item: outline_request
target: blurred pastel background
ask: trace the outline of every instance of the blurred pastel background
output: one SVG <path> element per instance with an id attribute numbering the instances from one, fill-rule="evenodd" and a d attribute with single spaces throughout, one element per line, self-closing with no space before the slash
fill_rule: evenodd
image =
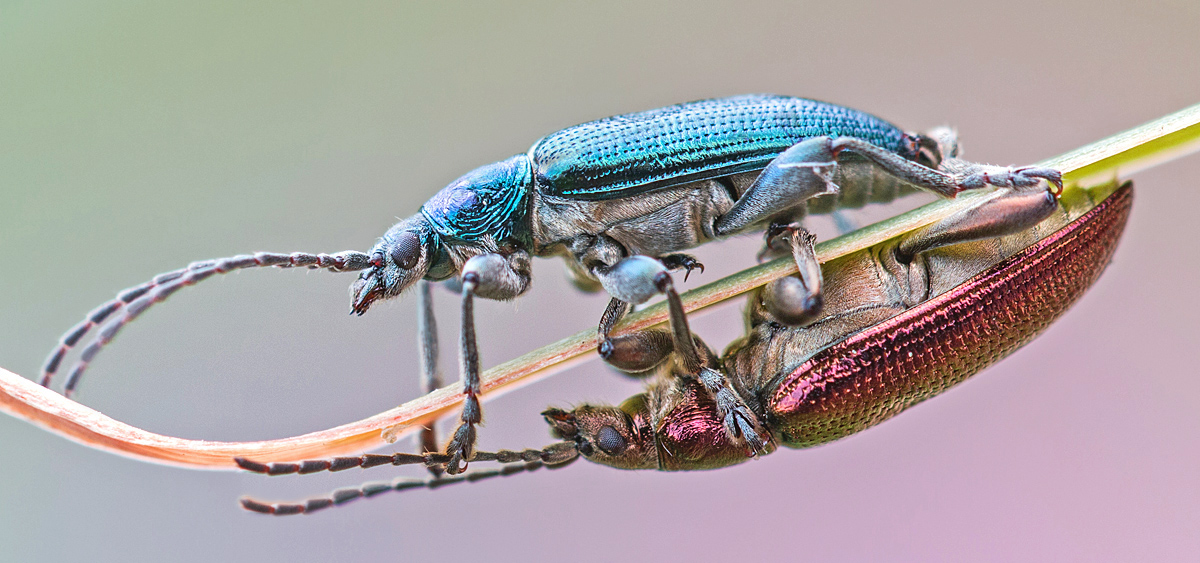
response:
<path id="1" fill-rule="evenodd" d="M 1026 165 L 1200 101 L 1200 8 L 1196 2 L 792 2 L 682 3 L 612 2 L 524 4 L 0 2 L 0 365 L 31 378 L 60 334 L 117 291 L 193 260 L 256 251 L 367 249 L 386 228 L 464 171 L 521 152 L 545 133 L 591 119 L 700 98 L 755 92 L 802 95 L 862 108 L 915 131 L 950 123 L 959 129 L 968 158 Z M 0 416 L 0 561 L 484 560 L 624 560 L 1194 561 L 1200 552 L 1200 378 L 1198 374 L 1200 156 L 1137 176 L 1135 212 L 1115 261 L 1096 287 L 1042 338 L 973 380 L 870 431 L 813 451 L 787 451 L 727 470 L 686 474 L 621 472 L 581 462 L 568 469 L 362 501 L 307 517 L 267 518 L 239 510 L 239 494 L 289 501 L 400 473 L 392 469 L 280 478 L 153 466 L 84 448 L 14 419 Z M 113 417 L 157 432 L 203 439 L 246 440 L 290 436 L 362 418 L 417 396 L 415 298 L 377 307 L 361 319 L 347 316 L 349 275 L 249 270 L 185 290 L 132 325 L 91 369 L 77 398 Z M 572 291 L 556 261 L 537 261 L 534 289 L 514 304 L 480 303 L 479 339 L 489 366 L 595 324 L 606 300 Z M 622 400 L 640 387 L 594 362 L 488 403 L 482 448 L 542 446 L 551 440 L 537 412 L 550 405 Z M 756 237 L 701 249 L 708 270 L 690 288 L 753 264 Z M 697 318 L 693 329 L 720 350 L 741 331 L 740 305 Z M 455 380 L 456 298 L 439 291 L 445 378 Z"/>

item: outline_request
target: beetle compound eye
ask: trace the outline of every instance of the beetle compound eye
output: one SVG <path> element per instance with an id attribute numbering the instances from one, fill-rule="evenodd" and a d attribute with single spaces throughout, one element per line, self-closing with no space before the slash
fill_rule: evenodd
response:
<path id="1" fill-rule="evenodd" d="M 419 238 L 414 234 L 410 232 L 405 232 L 400 235 L 397 240 L 390 253 L 393 262 L 399 267 L 406 270 L 410 269 L 416 265 L 421 251 L 421 246 Z"/>
<path id="2" fill-rule="evenodd" d="M 619 455 L 624 452 L 627 447 L 627 443 L 617 430 L 610 426 L 604 426 L 597 432 L 596 441 L 596 445 L 605 453 L 611 456 Z"/>

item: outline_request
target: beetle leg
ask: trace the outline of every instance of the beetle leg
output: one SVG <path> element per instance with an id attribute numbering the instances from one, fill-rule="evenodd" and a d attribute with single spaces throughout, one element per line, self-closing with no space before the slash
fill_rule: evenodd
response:
<path id="1" fill-rule="evenodd" d="M 772 224 L 766 233 L 768 250 L 775 238 L 781 235 L 785 236 L 789 244 L 790 250 L 799 270 L 797 275 L 784 277 L 768 284 L 764 292 L 765 304 L 775 319 L 789 326 L 804 326 L 815 320 L 821 311 L 823 303 L 822 293 L 822 275 L 820 265 L 816 257 L 814 247 L 815 237 L 796 222 L 790 224 Z"/>
<path id="2" fill-rule="evenodd" d="M 442 386 L 441 374 L 438 368 L 438 357 L 439 353 L 437 327 L 433 309 L 432 284 L 423 280 L 420 284 L 420 305 L 418 311 L 418 325 L 422 391 L 427 394 Z M 431 421 L 427 427 L 422 428 L 419 436 L 420 450 L 422 454 L 435 453 L 439 452 L 436 434 L 436 421 Z M 441 466 L 429 466 L 428 468 L 435 478 L 443 473 Z"/>
<path id="3" fill-rule="evenodd" d="M 625 373 L 636 375 L 643 375 L 662 363 L 674 349 L 670 333 L 660 330 L 645 330 L 613 337 L 609 333 L 628 310 L 630 303 L 642 303 L 661 291 L 654 282 L 655 277 L 670 270 L 683 269 L 689 274 L 696 269 L 703 271 L 704 267 L 696 258 L 686 254 L 672 254 L 655 259 L 644 256 L 636 256 L 623 259 L 612 267 L 599 267 L 594 268 L 603 285 L 614 295 L 601 319 L 598 329 L 598 353 L 608 364 Z"/>
<path id="4" fill-rule="evenodd" d="M 814 137 L 796 144 L 771 161 L 729 211 L 718 219 L 714 227 L 718 235 L 728 235 L 786 212 L 815 196 L 836 191 L 832 180 L 838 157 L 844 151 L 850 151 L 865 158 L 895 178 L 944 197 L 953 197 L 963 190 L 983 188 L 988 186 L 1017 188 L 1037 186 L 1043 179 L 1062 190 L 1061 172 L 1053 169 L 1036 167 L 1009 168 L 977 164 L 955 158 L 944 159 L 937 170 L 909 160 L 896 153 L 860 139 L 851 137 Z"/>
<path id="5" fill-rule="evenodd" d="M 599 354 L 606 363 L 623 372 L 632 375 L 648 375 L 651 370 L 661 364 L 674 349 L 670 333 L 662 330 L 651 329 L 610 337 L 611 330 L 630 307 L 626 302 L 612 298 L 599 323 L 597 338 Z"/>
<path id="6" fill-rule="evenodd" d="M 614 298 L 630 304 L 636 305 L 644 303 L 661 292 L 655 281 L 658 276 L 667 274 L 668 268 L 660 261 L 652 257 L 641 255 L 635 255 L 621 259 L 611 266 L 603 265 L 594 266 L 592 270 L 605 290 Z"/>
<path id="7" fill-rule="evenodd" d="M 769 435 L 757 417 L 732 387 L 724 374 L 710 366 L 716 364 L 716 360 L 709 354 L 701 355 L 701 348 L 691 334 L 682 302 L 669 274 L 664 272 L 654 279 L 667 298 L 670 326 L 679 370 L 697 379 L 714 400 L 717 413 L 730 440 L 746 447 L 748 455 L 752 456 L 764 451 Z"/>
<path id="8" fill-rule="evenodd" d="M 706 267 L 693 256 L 686 254 L 678 253 L 676 254 L 671 254 L 659 257 L 660 260 L 668 270 L 673 271 L 681 269 L 685 271 L 684 281 L 686 282 L 692 271 L 698 269 L 702 274 Z"/>
<path id="9" fill-rule="evenodd" d="M 474 256 L 467 261 L 462 268 L 462 315 L 460 345 L 460 367 L 464 398 L 460 424 L 446 448 L 451 457 L 446 466 L 446 471 L 451 474 L 461 473 L 473 457 L 476 435 L 475 426 L 482 421 L 481 408 L 478 397 L 481 391 L 479 360 L 475 333 L 473 307 L 475 295 L 490 299 L 505 300 L 514 298 L 526 290 L 530 281 L 530 266 L 528 253 L 518 252 L 508 256 L 491 253 Z"/>
<path id="10" fill-rule="evenodd" d="M 608 364 L 623 372 L 635 375 L 645 374 L 663 362 L 674 349 L 670 333 L 659 330 L 645 330 L 613 337 L 610 333 L 615 325 L 626 313 L 630 303 L 637 304 L 643 303 L 662 291 L 655 280 L 661 275 L 667 275 L 668 270 L 685 269 L 688 274 L 696 268 L 703 272 L 704 266 L 695 258 L 686 254 L 670 254 L 657 259 L 640 255 L 624 258 L 612 266 L 595 266 L 593 270 L 603 286 L 613 297 L 601 319 L 598 329 L 598 352 Z"/>
<path id="11" fill-rule="evenodd" d="M 981 201 L 970 207 L 934 223 L 913 231 L 904 237 L 895 249 L 897 259 L 903 262 L 911 262 L 916 255 L 933 249 L 964 242 L 998 237 L 1029 229 L 1051 215 L 1059 206 L 1053 189 L 1005 188 L 997 191 L 995 195 Z"/>
<path id="12" fill-rule="evenodd" d="M 621 259 L 611 266 L 597 265 L 592 268 L 593 273 L 612 298 L 598 326 L 598 352 L 606 362 L 621 371 L 632 374 L 641 374 L 649 371 L 661 363 L 673 350 L 669 333 L 658 330 L 648 330 L 612 337 L 610 333 L 615 325 L 626 313 L 630 304 L 642 304 L 661 292 L 656 280 L 660 276 L 669 276 L 668 265 L 657 259 L 642 255 L 636 255 Z M 683 255 L 671 255 L 685 257 L 691 260 L 675 259 L 668 260 L 671 264 L 679 263 L 681 267 L 699 263 Z"/>
<path id="13" fill-rule="evenodd" d="M 945 197 L 953 197 L 963 190 L 976 189 L 990 186 L 1016 188 L 1037 186 L 1042 179 L 1055 185 L 1059 194 L 1062 189 L 1061 171 L 1040 167 L 1009 168 L 973 163 L 955 158 L 944 159 L 937 170 L 906 159 L 895 153 L 860 139 L 849 137 L 828 140 L 830 151 L 835 157 L 843 151 L 848 150 L 865 157 L 895 177 L 918 187 Z"/>

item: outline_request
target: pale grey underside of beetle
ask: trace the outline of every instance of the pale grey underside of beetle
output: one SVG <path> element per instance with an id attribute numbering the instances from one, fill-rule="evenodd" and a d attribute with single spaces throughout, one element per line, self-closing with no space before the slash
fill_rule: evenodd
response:
<path id="1" fill-rule="evenodd" d="M 551 196 L 535 192 L 532 201 L 532 235 L 537 255 L 562 255 L 586 271 L 595 263 L 615 263 L 621 256 L 595 254 L 598 240 L 608 239 L 620 246 L 610 251 L 636 255 L 658 256 L 696 247 L 718 238 L 713 226 L 719 217 L 727 213 L 753 183 L 761 169 L 716 179 L 704 180 L 652 191 L 632 198 L 616 200 L 584 200 Z M 856 209 L 872 203 L 886 203 L 920 190 L 898 179 L 867 160 L 848 153 L 839 162 L 833 179 L 839 191 L 797 202 L 793 207 L 779 210 L 775 218 L 785 222 L 802 220 L 805 215 L 829 213 L 841 209 Z M 759 223 L 746 230 L 761 229 L 766 225 Z"/>

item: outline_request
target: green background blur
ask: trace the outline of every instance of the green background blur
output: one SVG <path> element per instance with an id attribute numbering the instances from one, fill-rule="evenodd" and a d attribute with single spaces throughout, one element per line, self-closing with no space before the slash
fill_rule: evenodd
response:
<path id="1" fill-rule="evenodd" d="M 32 378 L 59 335 L 118 290 L 194 260 L 254 251 L 367 249 L 381 233 L 457 175 L 524 150 L 541 135 L 586 120 L 700 98 L 754 92 L 802 95 L 858 107 L 916 131 L 953 123 L 970 158 L 1005 164 L 1029 164 L 1200 101 L 1200 10 L 1194 0 L 1138 4 L 1128 2 L 888 3 L 828 2 L 467 4 L 56 2 L 0 2 L 0 366 Z M 1200 156 L 1141 174 L 1132 222 L 1111 269 L 1091 292 L 1040 340 L 961 387 L 861 435 L 811 451 L 786 451 L 733 469 L 691 474 L 628 473 L 580 462 L 566 470 L 362 501 L 309 517 L 274 519 L 241 512 L 234 501 L 243 494 L 288 501 L 400 472 L 389 469 L 292 478 L 190 471 L 141 463 L 84 448 L 14 419 L 0 416 L 0 561 L 422 560 L 775 560 L 800 554 L 823 560 L 1188 560 L 1200 553 L 1200 388 L 1196 365 Z M 157 432 L 204 439 L 251 440 L 294 435 L 365 417 L 417 395 L 414 299 L 406 298 L 351 319 L 346 291 L 352 275 L 248 270 L 182 292 L 132 325 L 95 363 L 77 398 L 109 415 Z M 595 324 L 606 299 L 571 291 L 557 262 L 537 261 L 533 291 L 513 304 L 482 302 L 477 313 L 484 364 L 489 366 Z M 488 403 L 481 448 L 541 446 L 551 441 L 537 412 L 586 400 L 618 402 L 640 387 L 594 362 Z M 690 288 L 752 264 L 757 237 L 701 248 L 708 269 Z M 697 318 L 695 331 L 720 350 L 741 331 L 739 306 Z M 445 377 L 455 380 L 456 298 L 439 291 Z"/>

